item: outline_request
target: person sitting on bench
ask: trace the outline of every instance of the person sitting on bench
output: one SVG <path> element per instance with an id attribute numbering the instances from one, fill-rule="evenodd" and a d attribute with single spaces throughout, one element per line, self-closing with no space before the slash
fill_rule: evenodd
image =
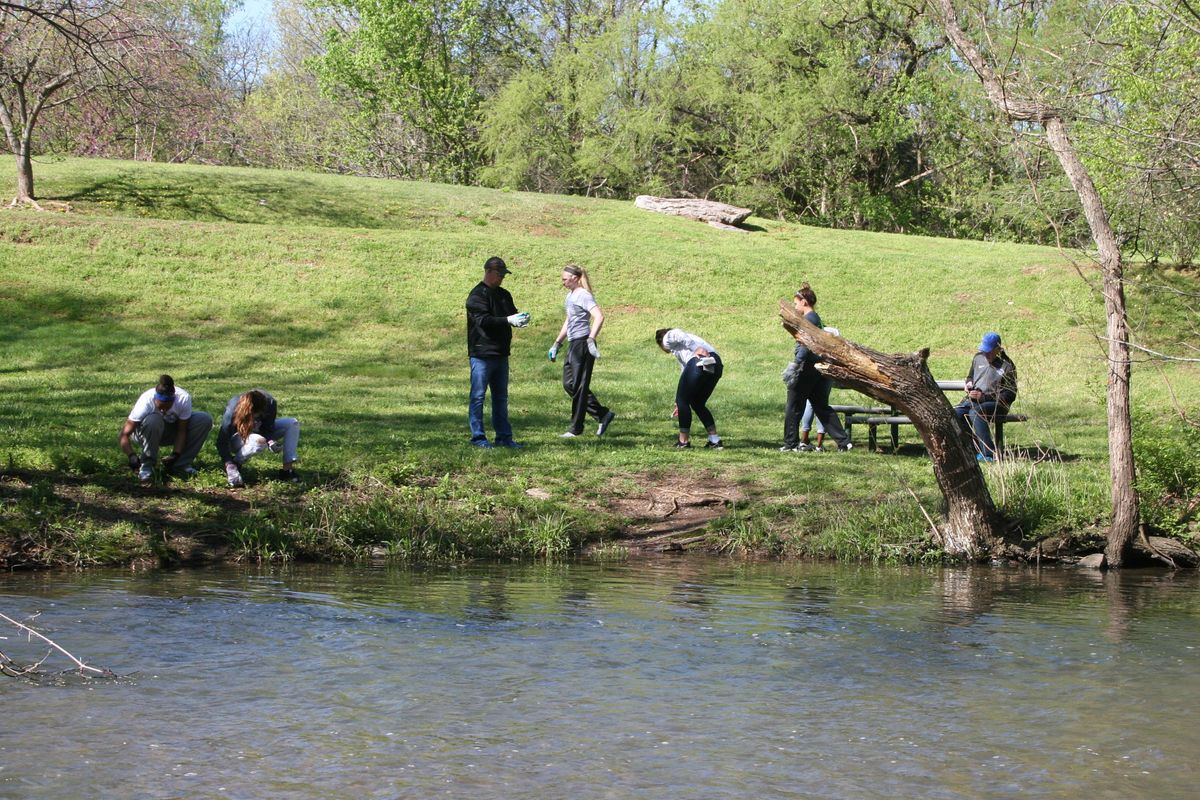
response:
<path id="1" fill-rule="evenodd" d="M 1017 368 L 1001 346 L 1001 338 L 998 333 L 988 332 L 983 336 L 977 352 L 973 358 L 965 383 L 967 395 L 954 409 L 963 427 L 971 434 L 977 453 L 976 459 L 983 462 L 992 462 L 997 454 L 990 430 L 990 423 L 998 415 L 1006 415 L 1017 395 Z"/>

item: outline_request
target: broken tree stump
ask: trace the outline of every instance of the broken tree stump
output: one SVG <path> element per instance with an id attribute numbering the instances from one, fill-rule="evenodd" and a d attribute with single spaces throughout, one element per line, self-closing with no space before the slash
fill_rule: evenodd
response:
<path id="1" fill-rule="evenodd" d="M 678 198 L 664 198 L 644 195 L 635 198 L 635 206 L 644 210 L 679 216 L 707 223 L 716 228 L 747 233 L 745 229 L 737 227 L 752 213 L 751 209 L 742 208 L 718 202 L 698 199 Z"/>
<path id="2" fill-rule="evenodd" d="M 934 537 L 947 554 L 968 560 L 981 560 L 1002 544 L 1005 525 L 992 500 L 969 438 L 927 367 L 928 349 L 912 354 L 884 354 L 822 330 L 811 324 L 787 301 L 781 301 L 780 308 L 783 326 L 793 337 L 824 359 L 816 366 L 822 373 L 844 385 L 897 408 L 910 419 L 923 438 L 946 505 L 943 522 L 933 530 Z"/>

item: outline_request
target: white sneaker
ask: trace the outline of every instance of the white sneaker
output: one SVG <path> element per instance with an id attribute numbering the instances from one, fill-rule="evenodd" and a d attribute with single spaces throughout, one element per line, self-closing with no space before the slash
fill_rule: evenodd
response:
<path id="1" fill-rule="evenodd" d="M 228 483 L 231 488 L 238 488 L 244 486 L 244 481 L 237 466 L 231 463 L 227 463 L 225 469 Z"/>
<path id="2" fill-rule="evenodd" d="M 575 438 L 579 435 L 570 431 L 567 431 L 560 435 L 560 438 Z"/>

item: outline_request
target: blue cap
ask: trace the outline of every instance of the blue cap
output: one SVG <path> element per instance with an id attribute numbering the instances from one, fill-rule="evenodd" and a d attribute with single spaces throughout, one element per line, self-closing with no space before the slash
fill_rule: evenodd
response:
<path id="1" fill-rule="evenodd" d="M 999 334 L 995 332 L 988 332 L 983 335 L 979 348 L 979 352 L 991 352 L 1001 345 L 1001 338 Z"/>

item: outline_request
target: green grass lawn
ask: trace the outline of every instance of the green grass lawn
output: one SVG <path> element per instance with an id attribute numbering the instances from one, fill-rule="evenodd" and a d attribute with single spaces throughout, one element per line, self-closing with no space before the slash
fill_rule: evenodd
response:
<path id="1" fill-rule="evenodd" d="M 1 521 L 11 537 L 35 536 L 47 553 L 76 528 L 155 552 L 157 531 L 173 524 L 232 540 L 235 550 L 258 555 L 386 552 L 415 556 L 553 552 L 612 533 L 622 520 L 609 501 L 657 481 L 738 486 L 747 498 L 713 527 L 735 545 L 783 552 L 880 556 L 924 539 L 919 502 L 936 510 L 939 496 L 924 451 L 910 446 L 898 454 L 779 454 L 785 389 L 779 379 L 794 344 L 779 323 L 777 308 L 805 279 L 814 286 L 823 318 L 850 339 L 889 353 L 929 347 L 935 377 L 961 378 L 984 330 L 999 330 L 1022 378 L 1018 410 L 1034 420 L 1007 428 L 1009 444 L 1024 452 L 1053 451 L 1065 460 L 1038 464 L 1028 457 L 987 468 L 998 502 L 1035 534 L 1088 525 L 1106 515 L 1107 479 L 1101 300 L 1062 253 L 1048 248 L 826 230 L 751 217 L 760 230 L 747 236 L 638 210 L 631 203 L 287 172 L 71 159 L 36 165 L 40 197 L 70 203 L 71 213 L 0 212 L 0 456 L 8 470 Z M 198 461 L 206 473 L 192 484 L 138 494 L 114 442 L 130 405 L 166 371 L 216 418 L 231 395 L 258 385 L 304 423 L 300 454 L 309 485 L 299 492 L 267 483 L 240 493 L 227 492 L 211 442 Z M 522 452 L 484 452 L 467 446 L 464 299 L 494 253 L 514 270 L 504 283 L 533 321 L 514 335 L 510 411 Z M 587 267 L 607 319 L 592 388 L 619 415 L 606 439 L 562 440 L 570 405 L 545 354 L 563 319 L 559 269 L 570 261 Z M 670 410 L 678 369 L 652 342 L 656 327 L 682 326 L 717 346 L 727 367 L 712 403 L 727 450 L 674 452 Z M 1200 377 L 1194 365 L 1137 366 L 1134 403 L 1156 415 L 1200 402 Z M 1129 301 L 1150 343 L 1182 323 L 1177 312 L 1142 295 L 1134 283 Z M 300 530 L 324 530 L 338 545 L 296 544 Z M 389 521 L 408 514 L 404 537 L 388 532 Z M 858 394 L 836 391 L 833 402 L 861 402 Z"/>

